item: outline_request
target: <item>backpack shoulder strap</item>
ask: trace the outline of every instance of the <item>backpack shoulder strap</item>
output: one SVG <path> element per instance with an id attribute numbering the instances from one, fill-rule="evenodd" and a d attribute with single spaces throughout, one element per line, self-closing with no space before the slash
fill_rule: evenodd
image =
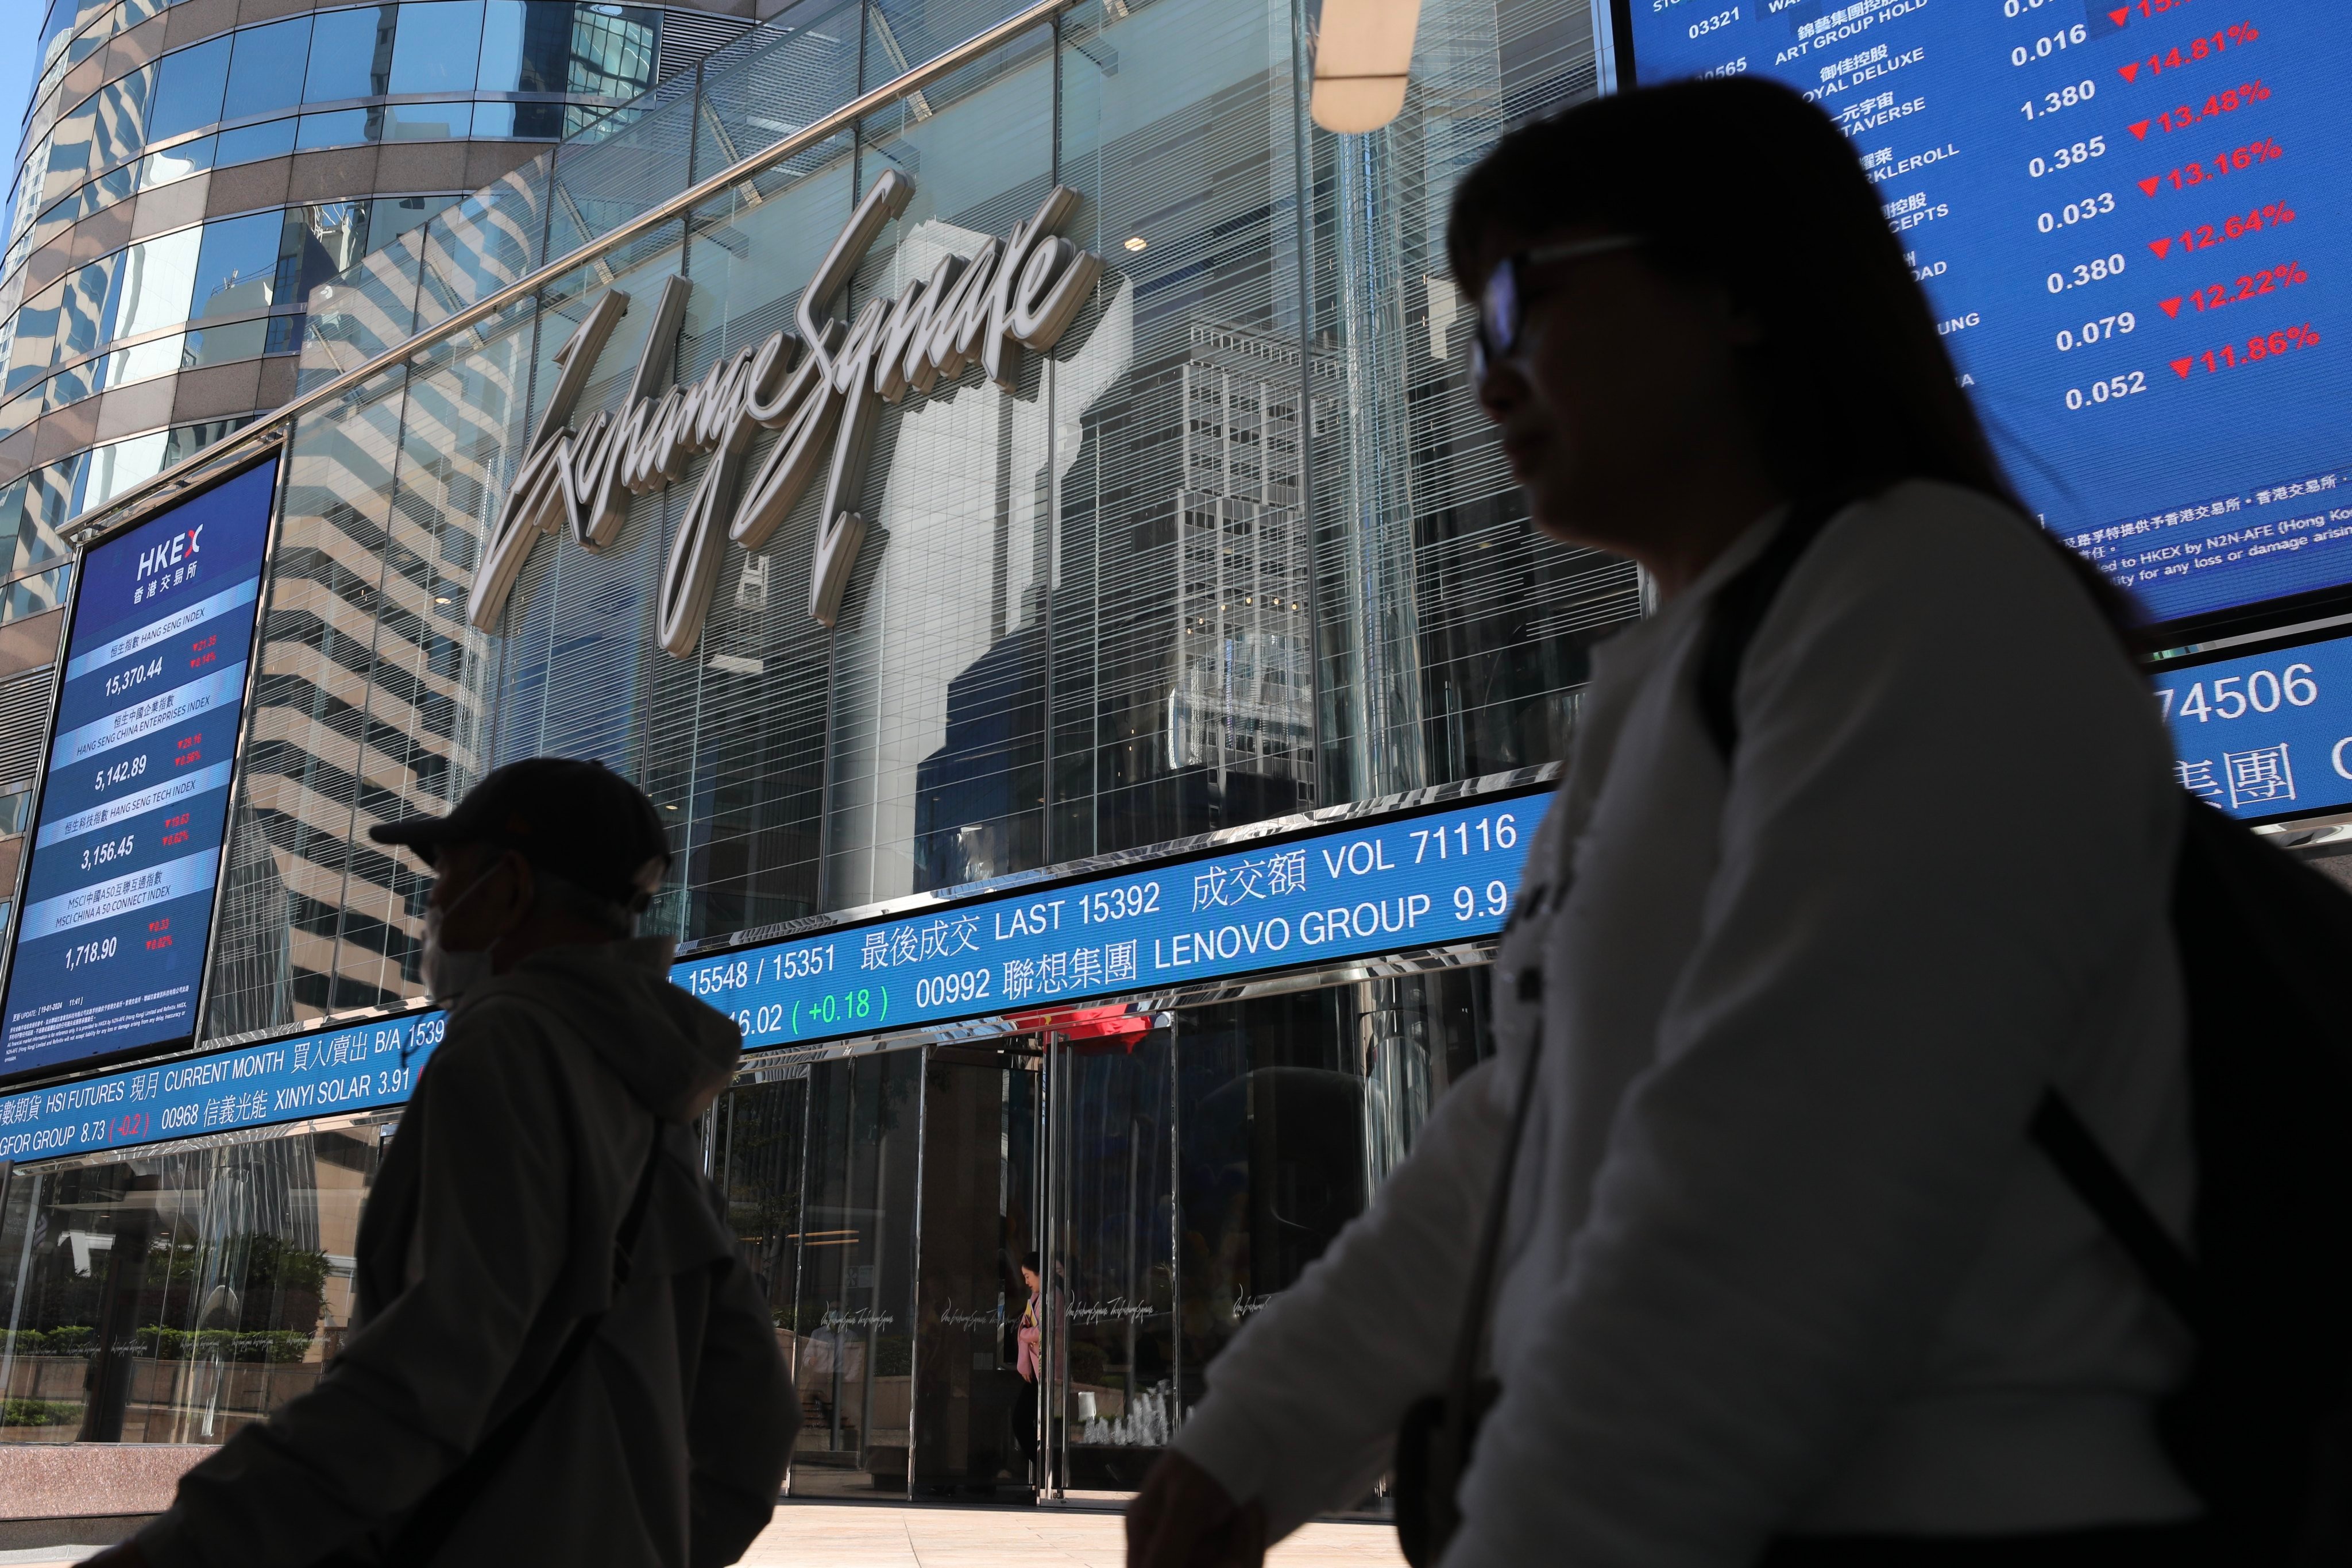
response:
<path id="1" fill-rule="evenodd" d="M 2030 1137 L 2135 1264 L 2149 1285 L 2194 1332 L 2201 1322 L 2198 1269 L 2186 1249 L 2169 1233 L 2071 1105 L 2053 1089 L 2042 1095 L 2030 1125 Z M 1739 731 L 1735 690 L 1745 654 L 1781 588 L 1811 543 L 1836 515 L 1867 490 L 1849 489 L 1801 499 L 1760 553 L 1719 589 L 1707 613 L 1709 622 L 1696 675 L 1695 696 L 1701 719 L 1720 756 L 1727 765 L 1736 750 Z"/>
<path id="2" fill-rule="evenodd" d="M 2199 1274 L 2192 1258 L 2167 1228 L 2070 1104 L 2054 1089 L 2045 1089 L 2029 1125 L 2030 1136 L 2084 1204 L 2096 1215 L 2114 1241 L 2131 1258 L 2143 1279 L 2194 1333 L 2202 1331 L 2202 1317 Z"/>
<path id="3" fill-rule="evenodd" d="M 1738 674 L 1748 648 L 1790 574 L 1825 526 L 1863 492 L 1844 489 L 1800 499 L 1761 552 L 1719 589 L 1708 609 L 1708 626 L 1697 669 L 1696 697 L 1702 721 L 1727 765 L 1736 750 L 1739 727 L 1735 697 Z"/>

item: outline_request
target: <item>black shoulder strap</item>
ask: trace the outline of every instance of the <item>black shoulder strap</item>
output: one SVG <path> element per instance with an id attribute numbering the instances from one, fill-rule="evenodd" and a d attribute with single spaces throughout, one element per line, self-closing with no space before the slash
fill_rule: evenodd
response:
<path id="1" fill-rule="evenodd" d="M 1696 695 L 1700 716 L 1722 759 L 1728 764 L 1739 738 L 1736 695 L 1738 673 L 1748 648 L 1790 574 L 1825 526 L 1858 496 L 1854 490 L 1842 489 L 1799 500 L 1763 551 L 1719 589 L 1708 608 L 1708 627 L 1697 670 Z"/>
<path id="2" fill-rule="evenodd" d="M 2141 1196 L 2071 1105 L 2054 1089 L 2046 1089 L 2029 1126 L 2030 1135 L 2084 1205 L 2097 1215 L 2114 1240 L 2129 1255 L 2147 1283 L 2193 1332 L 2201 1331 L 2202 1318 L 2199 1274 L 2193 1260 Z"/>
<path id="3" fill-rule="evenodd" d="M 2029 1136 L 2132 1259 L 2147 1281 L 2194 1332 L 2201 1326 L 2200 1281 L 2194 1261 L 2142 1198 L 2074 1110 L 2053 1089 L 2046 1089 L 2029 1126 Z M 1764 550 L 1719 590 L 1708 610 L 1709 623 L 1696 676 L 1696 698 L 1702 721 L 1727 765 L 1735 752 L 1739 732 L 1735 690 L 1745 653 L 1789 575 L 1822 530 L 1861 492 L 1849 489 L 1801 500 Z"/>
<path id="4" fill-rule="evenodd" d="M 436 1485 L 403 1521 L 383 1560 L 389 1568 L 420 1568 L 432 1562 L 455 1529 L 520 1446 L 593 1342 L 606 1314 L 599 1311 L 579 1319 L 538 1386 L 480 1442 L 459 1467 Z M 615 1235 L 613 1283 L 615 1292 L 629 1278 L 632 1258 L 646 1215 L 663 1150 L 663 1125 L 656 1119 L 650 1149 L 631 1204 Z"/>

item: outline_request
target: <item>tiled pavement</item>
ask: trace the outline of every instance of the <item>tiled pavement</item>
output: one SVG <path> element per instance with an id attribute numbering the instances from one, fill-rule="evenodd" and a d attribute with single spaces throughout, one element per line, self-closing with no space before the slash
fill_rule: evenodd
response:
<path id="1" fill-rule="evenodd" d="M 755 1568 L 1124 1568 L 1123 1520 L 1117 1512 L 1060 1508 L 961 1508 L 862 1503 L 796 1502 L 783 1505 L 743 1561 Z M 1392 1529 L 1370 1523 L 1319 1523 L 1307 1526 L 1268 1553 L 1269 1568 L 1402 1568 Z"/>
<path id="2" fill-rule="evenodd" d="M 808 1502 L 784 1503 L 742 1562 L 759 1568 L 1123 1568 L 1123 1521 L 1116 1511 L 1054 1508 L 960 1508 L 884 1503 Z M 1402 1563 L 1391 1529 L 1369 1523 L 1317 1523 L 1281 1543 L 1268 1556 L 1269 1568 L 1395 1568 Z M 88 1546 L 0 1552 L 5 1568 L 62 1568 L 97 1551 Z"/>

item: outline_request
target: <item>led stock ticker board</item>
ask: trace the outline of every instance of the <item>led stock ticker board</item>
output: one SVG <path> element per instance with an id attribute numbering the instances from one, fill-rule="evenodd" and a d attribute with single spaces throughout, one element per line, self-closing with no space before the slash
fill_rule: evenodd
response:
<path id="1" fill-rule="evenodd" d="M 2352 135 L 2339 107 L 2352 68 L 2352 5 L 2299 0 L 1621 0 L 1637 81 L 1756 72 L 1795 86 L 1838 121 L 1858 151 L 2013 480 L 2043 523 L 2128 587 L 2160 622 L 2211 625 L 2250 605 L 2352 586 Z"/>
<path id="2" fill-rule="evenodd" d="M 1045 1013 L 1105 997 L 1492 936 L 1506 921 L 1531 836 L 1551 799 L 1549 793 L 1486 797 L 1437 811 L 1365 820 L 1251 842 L 1229 851 L 984 898 L 722 955 L 682 961 L 672 972 L 677 984 L 735 1017 L 750 1048 L 770 1047 L 973 1017 Z"/>
<path id="3" fill-rule="evenodd" d="M 2174 744 L 2176 775 L 2185 789 L 2231 815 L 2255 824 L 2352 811 L 2352 636 L 2267 647 L 2241 645 L 2223 652 L 2163 662 L 2149 676 Z"/>
<path id="4" fill-rule="evenodd" d="M 1056 1023 L 1091 1000 L 1496 935 L 1507 918 L 1532 835 L 1553 799 L 1548 786 L 1536 793 L 1499 794 L 1434 810 L 1346 822 L 1252 841 L 1227 851 L 1055 882 L 675 963 L 671 981 L 734 1016 L 753 1050 L 826 1041 L 934 1023 L 994 1016 Z M 36 1160 L 394 1107 L 405 1100 L 445 1030 L 446 1014 L 436 1010 L 254 1044 L 70 1083 L 0 1095 L 0 1159 Z"/>
<path id="5" fill-rule="evenodd" d="M 404 1102 L 445 1029 L 446 1014 L 436 1011 L 299 1035 L 62 1084 L 0 1093 L 0 1161 L 34 1161 L 392 1108 Z"/>
<path id="6" fill-rule="evenodd" d="M 192 1037 L 224 840 L 272 503 L 276 465 L 267 463 L 244 471 L 89 552 L 80 564 L 63 674 L 0 1018 L 0 1076 L 41 1070 Z"/>

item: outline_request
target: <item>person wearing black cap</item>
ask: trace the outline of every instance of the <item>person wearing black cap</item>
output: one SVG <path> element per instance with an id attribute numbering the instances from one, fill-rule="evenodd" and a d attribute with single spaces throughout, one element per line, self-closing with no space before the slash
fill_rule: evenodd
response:
<path id="1" fill-rule="evenodd" d="M 423 983 L 450 1012 L 445 1039 L 420 1079 L 372 1193 L 357 1244 L 357 1328 L 315 1390 L 241 1433 L 183 1479 L 173 1507 L 99 1563 L 163 1567 L 430 1562 L 441 1568 L 523 1561 L 670 1568 L 735 1562 L 772 1517 L 799 1415 L 762 1290 L 740 1257 L 690 1127 L 731 1079 L 741 1045 L 735 1023 L 668 982 L 673 941 L 634 934 L 671 858 L 659 817 L 641 792 L 598 764 L 540 757 L 494 770 L 446 816 L 376 826 L 371 838 L 411 848 L 436 872 L 425 914 Z"/>

